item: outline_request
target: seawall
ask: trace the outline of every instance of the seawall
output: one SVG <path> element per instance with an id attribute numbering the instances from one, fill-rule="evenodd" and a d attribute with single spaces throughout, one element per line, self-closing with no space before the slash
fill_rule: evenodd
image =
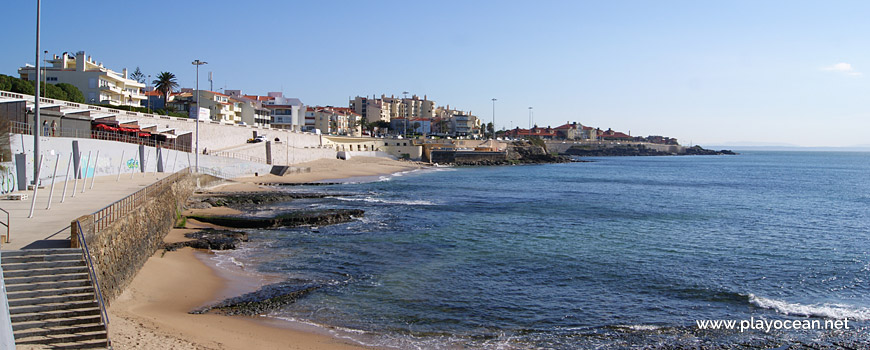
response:
<path id="1" fill-rule="evenodd" d="M 80 223 L 89 252 L 92 257 L 97 276 L 104 299 L 108 304 L 117 297 L 132 280 L 144 264 L 160 247 L 164 237 L 174 225 L 178 214 L 185 202 L 194 192 L 198 186 L 202 186 L 221 180 L 211 175 L 187 173 L 181 175 L 180 179 L 167 185 L 163 188 L 157 188 L 141 203 L 136 204 L 131 211 L 114 216 L 113 222 L 97 227 L 95 215 L 86 215 L 77 219 Z M 72 221 L 72 247 L 78 247 L 78 224 Z"/>

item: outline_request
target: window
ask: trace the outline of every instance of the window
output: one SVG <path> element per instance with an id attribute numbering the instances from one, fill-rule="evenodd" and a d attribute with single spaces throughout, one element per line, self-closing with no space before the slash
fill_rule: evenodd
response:
<path id="1" fill-rule="evenodd" d="M 48 77 L 47 76 L 46 81 L 51 82 L 56 82 L 58 80 L 57 77 Z"/>

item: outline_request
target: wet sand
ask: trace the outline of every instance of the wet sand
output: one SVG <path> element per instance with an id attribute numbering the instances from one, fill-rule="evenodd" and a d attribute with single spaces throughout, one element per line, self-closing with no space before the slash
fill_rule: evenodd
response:
<path id="1" fill-rule="evenodd" d="M 110 325 L 110 336 L 115 349 L 366 349 L 348 340 L 334 337 L 325 331 L 287 324 L 264 318 L 207 314 L 192 315 L 188 311 L 234 296 L 249 292 L 270 281 L 262 276 L 230 271 L 213 266 L 209 259 L 211 252 L 183 248 L 172 252 L 160 250 L 150 258 L 125 290 L 109 307 Z M 280 177 L 271 175 L 247 178 L 211 189 L 219 192 L 262 190 L 256 183 L 280 182 L 309 182 L 360 176 L 384 175 L 420 168 L 421 164 L 387 159 L 359 157 L 348 161 L 334 160 L 320 160 L 300 165 L 311 168 L 311 172 L 290 174 Z M 192 229 L 173 229 L 165 239 L 166 243 L 187 240 L 183 235 Z M 234 210 L 226 208 L 197 209 L 196 213 L 231 214 Z M 207 226 L 189 219 L 187 227 Z"/>

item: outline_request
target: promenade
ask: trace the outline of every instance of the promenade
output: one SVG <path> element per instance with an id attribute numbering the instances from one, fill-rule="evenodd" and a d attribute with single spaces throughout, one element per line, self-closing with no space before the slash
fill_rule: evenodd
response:
<path id="1" fill-rule="evenodd" d="M 59 178 L 55 185 L 50 209 L 46 209 L 49 197 L 50 182 L 46 182 L 38 191 L 33 217 L 28 219 L 34 191 L 18 191 L 13 194 L 27 194 L 27 200 L 7 200 L 5 195 L 0 196 L 0 207 L 10 213 L 10 243 L 0 242 L 0 249 L 8 250 L 70 247 L 70 222 L 83 215 L 91 214 L 124 197 L 131 194 L 160 179 L 170 175 L 170 173 L 136 173 L 131 180 L 131 174 L 122 174 L 119 181 L 117 175 L 99 176 L 94 179 L 88 178 L 85 193 L 81 192 L 84 181 L 79 178 L 75 197 L 72 197 L 74 180 L 68 182 L 65 201 L 61 203 L 64 182 Z M 0 221 L 6 222 L 5 213 L 0 212 Z M 5 234 L 5 227 L 0 226 L 0 230 Z M 90 188 L 92 179 L 95 187 Z"/>

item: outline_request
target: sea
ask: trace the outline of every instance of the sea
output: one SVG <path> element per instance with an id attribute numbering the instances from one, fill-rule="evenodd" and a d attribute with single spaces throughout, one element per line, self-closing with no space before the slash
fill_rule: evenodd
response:
<path id="1" fill-rule="evenodd" d="M 297 209 L 360 208 L 366 213 L 348 224 L 249 231 L 250 240 L 239 249 L 214 255 L 220 267 L 280 278 L 288 289 L 318 288 L 296 302 L 261 317 L 311 325 L 363 345 L 401 349 L 538 349 L 811 348 L 869 348 L 868 325 L 870 318 L 870 153 L 746 151 L 734 156 L 614 157 L 583 158 L 589 162 L 516 166 L 431 168 L 377 177 L 358 178 L 327 186 L 275 187 L 276 191 L 328 192 L 337 197 L 299 200 L 256 208 L 259 213 Z M 849 329 L 780 329 L 712 330 L 699 327 L 704 320 L 765 321 L 848 321 Z"/>

